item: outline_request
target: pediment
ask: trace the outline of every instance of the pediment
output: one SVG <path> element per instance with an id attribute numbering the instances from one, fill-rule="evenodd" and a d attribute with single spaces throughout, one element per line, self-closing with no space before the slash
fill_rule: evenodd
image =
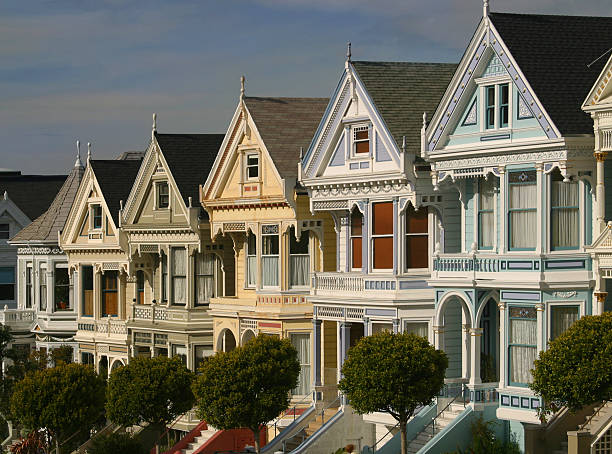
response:
<path id="1" fill-rule="evenodd" d="M 600 106 L 604 106 L 612 105 L 612 56 L 610 56 L 608 60 L 584 102 L 582 108 L 584 110 L 589 110 L 596 109 Z"/>
<path id="2" fill-rule="evenodd" d="M 559 132 L 500 36 L 492 24 L 482 20 L 456 72 L 427 129 L 425 149 L 427 153 L 468 146 L 485 146 L 489 144 L 518 142 L 538 138 L 550 139 L 561 137 Z M 502 104 L 507 106 L 507 115 L 502 112 Z M 507 93 L 505 104 L 501 98 Z M 487 91 L 487 87 L 494 87 L 492 92 Z M 503 88 L 507 84 L 507 91 Z"/>

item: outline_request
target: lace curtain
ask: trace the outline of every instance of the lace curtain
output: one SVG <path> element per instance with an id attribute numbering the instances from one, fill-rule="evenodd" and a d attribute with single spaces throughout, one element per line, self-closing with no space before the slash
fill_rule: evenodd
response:
<path id="1" fill-rule="evenodd" d="M 298 359 L 300 363 L 300 372 L 297 387 L 293 389 L 292 394 L 295 395 L 307 395 L 310 391 L 311 386 L 310 367 L 310 338 L 309 334 L 291 334 L 291 342 L 298 352 Z"/>
<path id="2" fill-rule="evenodd" d="M 494 210 L 494 179 L 490 178 L 490 180 L 484 179 L 480 181 L 479 194 L 479 208 L 480 224 L 480 242 L 479 247 L 484 248 L 492 248 L 495 231 Z"/>
<path id="3" fill-rule="evenodd" d="M 186 249 L 182 248 L 172 248 L 173 255 L 172 260 L 172 272 L 173 294 L 173 303 L 182 305 L 186 304 L 186 256 Z"/>
<path id="4" fill-rule="evenodd" d="M 578 307 L 574 306 L 551 306 L 551 340 L 553 340 L 567 330 L 574 322 L 578 320 Z"/>
<path id="5" fill-rule="evenodd" d="M 406 322 L 404 332 L 407 333 L 411 333 L 428 339 L 428 322 Z"/>
<path id="6" fill-rule="evenodd" d="M 308 286 L 309 270 L 309 257 L 308 253 L 303 255 L 290 255 L 290 282 L 291 286 Z"/>
<path id="7" fill-rule="evenodd" d="M 261 258 L 262 264 L 263 286 L 278 286 L 278 272 L 279 260 L 278 256 L 268 256 Z"/>
<path id="8" fill-rule="evenodd" d="M 537 325 L 536 320 L 526 319 L 512 319 L 510 322 L 511 333 L 510 334 L 510 343 L 519 345 L 511 345 L 510 352 L 510 362 L 511 366 L 510 377 L 510 381 L 516 383 L 530 383 L 533 379 L 530 371 L 537 356 Z"/>
<path id="9" fill-rule="evenodd" d="M 209 304 L 209 299 L 215 297 L 215 273 L 218 261 L 217 257 L 213 254 L 198 254 L 196 256 L 196 304 Z"/>
<path id="10" fill-rule="evenodd" d="M 252 287 L 256 286 L 257 272 L 257 260 L 256 256 L 247 256 L 247 286 Z"/>
<path id="11" fill-rule="evenodd" d="M 537 229 L 537 213 L 535 210 L 537 206 L 537 186 L 534 184 L 524 184 L 520 185 L 510 185 L 510 208 L 517 211 L 510 211 L 511 235 L 511 247 L 521 249 L 532 249 L 536 247 Z M 534 209 L 527 212 L 526 209 Z"/>
<path id="12" fill-rule="evenodd" d="M 552 226 L 552 245 L 556 248 L 567 248 L 578 247 L 579 243 L 579 219 L 578 200 L 579 194 L 577 182 L 551 181 L 552 189 L 551 200 L 552 210 L 551 214 Z"/>

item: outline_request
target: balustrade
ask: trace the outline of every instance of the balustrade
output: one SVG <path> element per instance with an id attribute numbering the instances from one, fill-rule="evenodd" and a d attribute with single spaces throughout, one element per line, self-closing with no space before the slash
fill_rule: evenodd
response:
<path id="1" fill-rule="evenodd" d="M 603 130 L 602 129 L 600 138 L 601 140 L 600 145 L 601 151 L 612 151 L 612 129 L 608 129 L 607 130 Z"/>

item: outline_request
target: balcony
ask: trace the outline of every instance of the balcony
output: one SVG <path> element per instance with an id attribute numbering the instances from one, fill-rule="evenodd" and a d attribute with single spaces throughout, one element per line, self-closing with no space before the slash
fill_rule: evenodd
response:
<path id="1" fill-rule="evenodd" d="M 486 254 L 439 254 L 434 257 L 431 281 L 469 280 L 471 283 L 478 280 L 487 281 L 503 280 L 504 282 L 531 283 L 535 284 L 544 280 L 551 282 L 558 280 L 564 281 L 569 283 L 575 280 L 590 280 L 591 260 L 588 254 L 576 252 L 571 254 L 551 254 L 545 255 L 517 253 L 510 253 L 503 255 L 490 253 Z M 566 272 L 572 272 L 571 278 Z"/>
<path id="2" fill-rule="evenodd" d="M 35 312 L 33 309 L 12 309 L 4 308 L 0 313 L 0 324 L 10 327 L 12 331 L 29 331 L 34 320 Z"/>
<path id="3" fill-rule="evenodd" d="M 600 131 L 601 134 L 600 139 L 600 145 L 601 151 L 605 152 L 609 152 L 612 151 L 612 129 L 605 129 Z"/>
<path id="4" fill-rule="evenodd" d="M 126 339 L 128 332 L 126 322 L 125 320 L 117 320 L 110 318 L 102 320 L 96 320 L 84 318 L 79 319 L 77 327 L 80 334 L 87 336 L 92 336 L 119 339 Z"/>
<path id="5" fill-rule="evenodd" d="M 316 272 L 312 276 L 311 296 L 330 297 L 346 297 L 355 299 L 355 297 L 368 300 L 379 299 L 405 299 L 414 297 L 416 293 L 423 296 L 418 290 L 428 291 L 426 280 L 429 279 L 429 274 L 405 276 L 381 275 L 367 275 L 357 272 Z"/>
<path id="6" fill-rule="evenodd" d="M 207 306 L 202 306 L 194 308 L 161 306 L 157 305 L 140 305 L 136 304 L 132 306 L 132 320 L 140 322 L 159 323 L 159 322 L 182 323 L 204 322 L 210 320 Z"/>

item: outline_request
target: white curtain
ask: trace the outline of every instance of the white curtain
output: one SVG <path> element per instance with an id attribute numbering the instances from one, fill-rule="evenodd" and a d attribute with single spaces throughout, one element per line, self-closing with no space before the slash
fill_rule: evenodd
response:
<path id="1" fill-rule="evenodd" d="M 40 289 L 40 310 L 45 311 L 47 308 L 47 272 L 46 268 L 41 268 L 39 273 Z"/>
<path id="2" fill-rule="evenodd" d="M 308 286 L 309 270 L 309 254 L 301 254 L 299 255 L 290 255 L 290 284 L 293 286 Z"/>
<path id="3" fill-rule="evenodd" d="M 291 334 L 291 342 L 298 352 L 298 359 L 300 363 L 300 372 L 297 387 L 292 392 L 293 395 L 307 395 L 310 391 L 311 386 L 310 369 L 310 334 Z"/>
<path id="4" fill-rule="evenodd" d="M 537 325 L 536 320 L 518 319 L 512 319 L 511 324 L 510 343 L 520 345 L 511 345 L 510 352 L 511 371 L 510 372 L 510 381 L 517 383 L 530 383 L 533 379 L 530 371 L 537 356 Z"/>
<path id="5" fill-rule="evenodd" d="M 511 233 L 511 248 L 523 248 L 528 249 L 535 248 L 537 235 L 537 213 L 535 210 L 537 206 L 537 186 L 534 184 L 525 184 L 521 185 L 510 185 L 510 209 L 535 209 L 532 211 L 514 211 L 510 213 Z"/>
<path id="6" fill-rule="evenodd" d="M 482 179 L 480 185 L 479 207 L 480 215 L 480 242 L 479 246 L 485 248 L 491 248 L 493 245 L 493 240 L 495 231 L 494 212 L 494 181 L 492 177 L 489 181 Z"/>
<path id="7" fill-rule="evenodd" d="M 578 307 L 574 306 L 551 306 L 551 313 L 552 317 L 551 326 L 551 340 L 555 339 L 572 326 L 573 323 L 578 320 Z"/>
<path id="8" fill-rule="evenodd" d="M 186 249 L 182 248 L 173 248 L 172 267 L 173 297 L 174 304 L 186 304 L 186 256 L 187 258 Z"/>
<path id="9" fill-rule="evenodd" d="M 278 286 L 278 272 L 279 260 L 278 256 L 270 256 L 266 257 L 262 257 L 263 277 L 263 286 Z"/>
<path id="10" fill-rule="evenodd" d="M 215 297 L 215 269 L 217 266 L 217 257 L 213 254 L 197 254 L 196 259 L 196 304 L 208 304 L 210 298 Z"/>
<path id="11" fill-rule="evenodd" d="M 254 256 L 247 256 L 247 286 L 256 286 L 257 272 L 257 257 L 253 255 Z"/>
<path id="12" fill-rule="evenodd" d="M 406 322 L 404 332 L 407 333 L 411 333 L 428 339 L 428 322 Z"/>
<path id="13" fill-rule="evenodd" d="M 553 208 L 551 213 L 552 219 L 552 237 L 553 247 L 560 248 L 565 248 L 578 247 L 579 243 L 579 223 L 578 196 L 579 192 L 577 182 L 552 181 L 552 185 L 551 204 Z M 563 208 L 554 208 L 556 207 L 565 207 Z"/>

